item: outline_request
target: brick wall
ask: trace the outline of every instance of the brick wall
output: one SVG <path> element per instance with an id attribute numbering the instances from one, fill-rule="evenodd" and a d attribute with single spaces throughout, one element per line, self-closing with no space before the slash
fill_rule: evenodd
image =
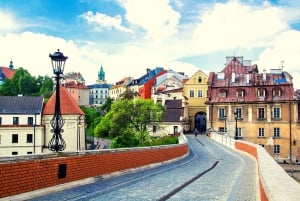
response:
<path id="1" fill-rule="evenodd" d="M 66 152 L 36 156 L 25 156 L 21 158 L 17 157 L 15 160 L 0 162 L 0 198 L 35 190 L 60 184 L 90 177 L 98 176 L 124 170 L 161 162 L 183 156 L 188 153 L 188 144 L 182 144 L 180 145 L 173 145 L 157 147 L 153 147 L 126 149 L 106 150 L 94 152 L 86 152 L 64 153 Z"/>

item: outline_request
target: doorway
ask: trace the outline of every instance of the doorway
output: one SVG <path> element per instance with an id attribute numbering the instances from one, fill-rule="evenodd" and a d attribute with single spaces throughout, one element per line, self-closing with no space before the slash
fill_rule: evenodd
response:
<path id="1" fill-rule="evenodd" d="M 201 134 L 205 133 L 206 131 L 206 113 L 204 112 L 200 112 L 195 115 L 194 124 L 196 129 L 197 127 L 197 129 L 200 133 Z"/>

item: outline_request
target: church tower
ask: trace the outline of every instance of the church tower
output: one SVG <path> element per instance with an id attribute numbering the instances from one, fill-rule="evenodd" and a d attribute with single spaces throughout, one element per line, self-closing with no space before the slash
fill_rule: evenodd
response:
<path id="1" fill-rule="evenodd" d="M 106 83 L 105 77 L 105 73 L 103 69 L 102 64 L 100 70 L 98 73 L 98 78 L 97 82 L 101 84 L 102 83 Z"/>
<path id="2" fill-rule="evenodd" d="M 9 69 L 12 70 L 13 70 L 14 67 L 12 59 L 10 62 Z"/>

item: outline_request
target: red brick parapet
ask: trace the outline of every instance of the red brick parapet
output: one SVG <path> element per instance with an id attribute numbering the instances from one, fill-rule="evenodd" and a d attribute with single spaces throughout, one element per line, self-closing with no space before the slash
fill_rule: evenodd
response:
<path id="1" fill-rule="evenodd" d="M 2 160 L 0 157 L 0 198 L 10 196 L 27 192 L 48 187 L 91 177 L 94 177 L 145 166 L 152 164 L 160 163 L 184 156 L 188 153 L 188 145 L 186 142 L 182 144 L 150 147 L 121 149 L 114 149 L 94 151 L 75 152 L 69 153 L 64 152 L 39 155 L 10 157 L 9 160 Z"/>

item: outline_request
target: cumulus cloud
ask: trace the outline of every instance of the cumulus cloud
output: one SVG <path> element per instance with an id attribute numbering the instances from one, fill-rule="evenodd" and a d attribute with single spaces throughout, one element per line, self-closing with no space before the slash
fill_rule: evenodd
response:
<path id="1" fill-rule="evenodd" d="M 242 4 L 238 1 L 230 1 L 225 4 L 218 3 L 210 10 L 205 13 L 201 17 L 201 22 L 197 24 L 194 34 L 193 39 L 197 45 L 195 49 L 201 52 L 210 52 L 220 50 L 232 49 L 236 47 L 243 47 L 251 49 L 251 48 L 264 46 L 268 44 L 272 38 L 282 31 L 287 29 L 288 27 L 287 23 L 282 20 L 284 12 L 279 8 L 266 5 L 261 7 L 251 7 L 251 6 Z"/>
<path id="2" fill-rule="evenodd" d="M 122 25 L 122 19 L 120 15 L 116 15 L 115 17 L 111 17 L 107 15 L 100 13 L 96 12 L 95 15 L 92 11 L 88 11 L 84 13 L 80 16 L 84 19 L 90 24 L 95 25 L 98 27 L 103 28 L 110 29 L 114 28 L 119 31 L 124 32 L 132 33 L 133 32 L 129 29 L 123 26 Z"/>
<path id="3" fill-rule="evenodd" d="M 300 65 L 299 61 L 300 53 L 300 31 L 290 30 L 282 33 L 275 37 L 268 48 L 264 49 L 259 56 L 259 60 L 255 62 L 258 64 L 261 69 L 271 69 L 278 68 L 283 66 L 283 70 L 290 72 L 294 77 L 293 81 L 295 86 L 300 89 Z"/>
<path id="4" fill-rule="evenodd" d="M 0 20 L 1 24 L 0 29 L 0 33 L 4 33 L 10 31 L 15 30 L 17 26 L 17 24 L 14 18 L 10 13 L 0 10 Z"/>
<path id="5" fill-rule="evenodd" d="M 146 32 L 149 37 L 153 39 L 161 39 L 177 33 L 177 27 L 180 18 L 180 14 L 174 10 L 169 4 L 169 0 L 150 0 L 152 1 L 144 0 L 119 0 L 120 4 L 126 11 L 125 16 L 129 23 L 138 26 L 142 27 Z"/>

